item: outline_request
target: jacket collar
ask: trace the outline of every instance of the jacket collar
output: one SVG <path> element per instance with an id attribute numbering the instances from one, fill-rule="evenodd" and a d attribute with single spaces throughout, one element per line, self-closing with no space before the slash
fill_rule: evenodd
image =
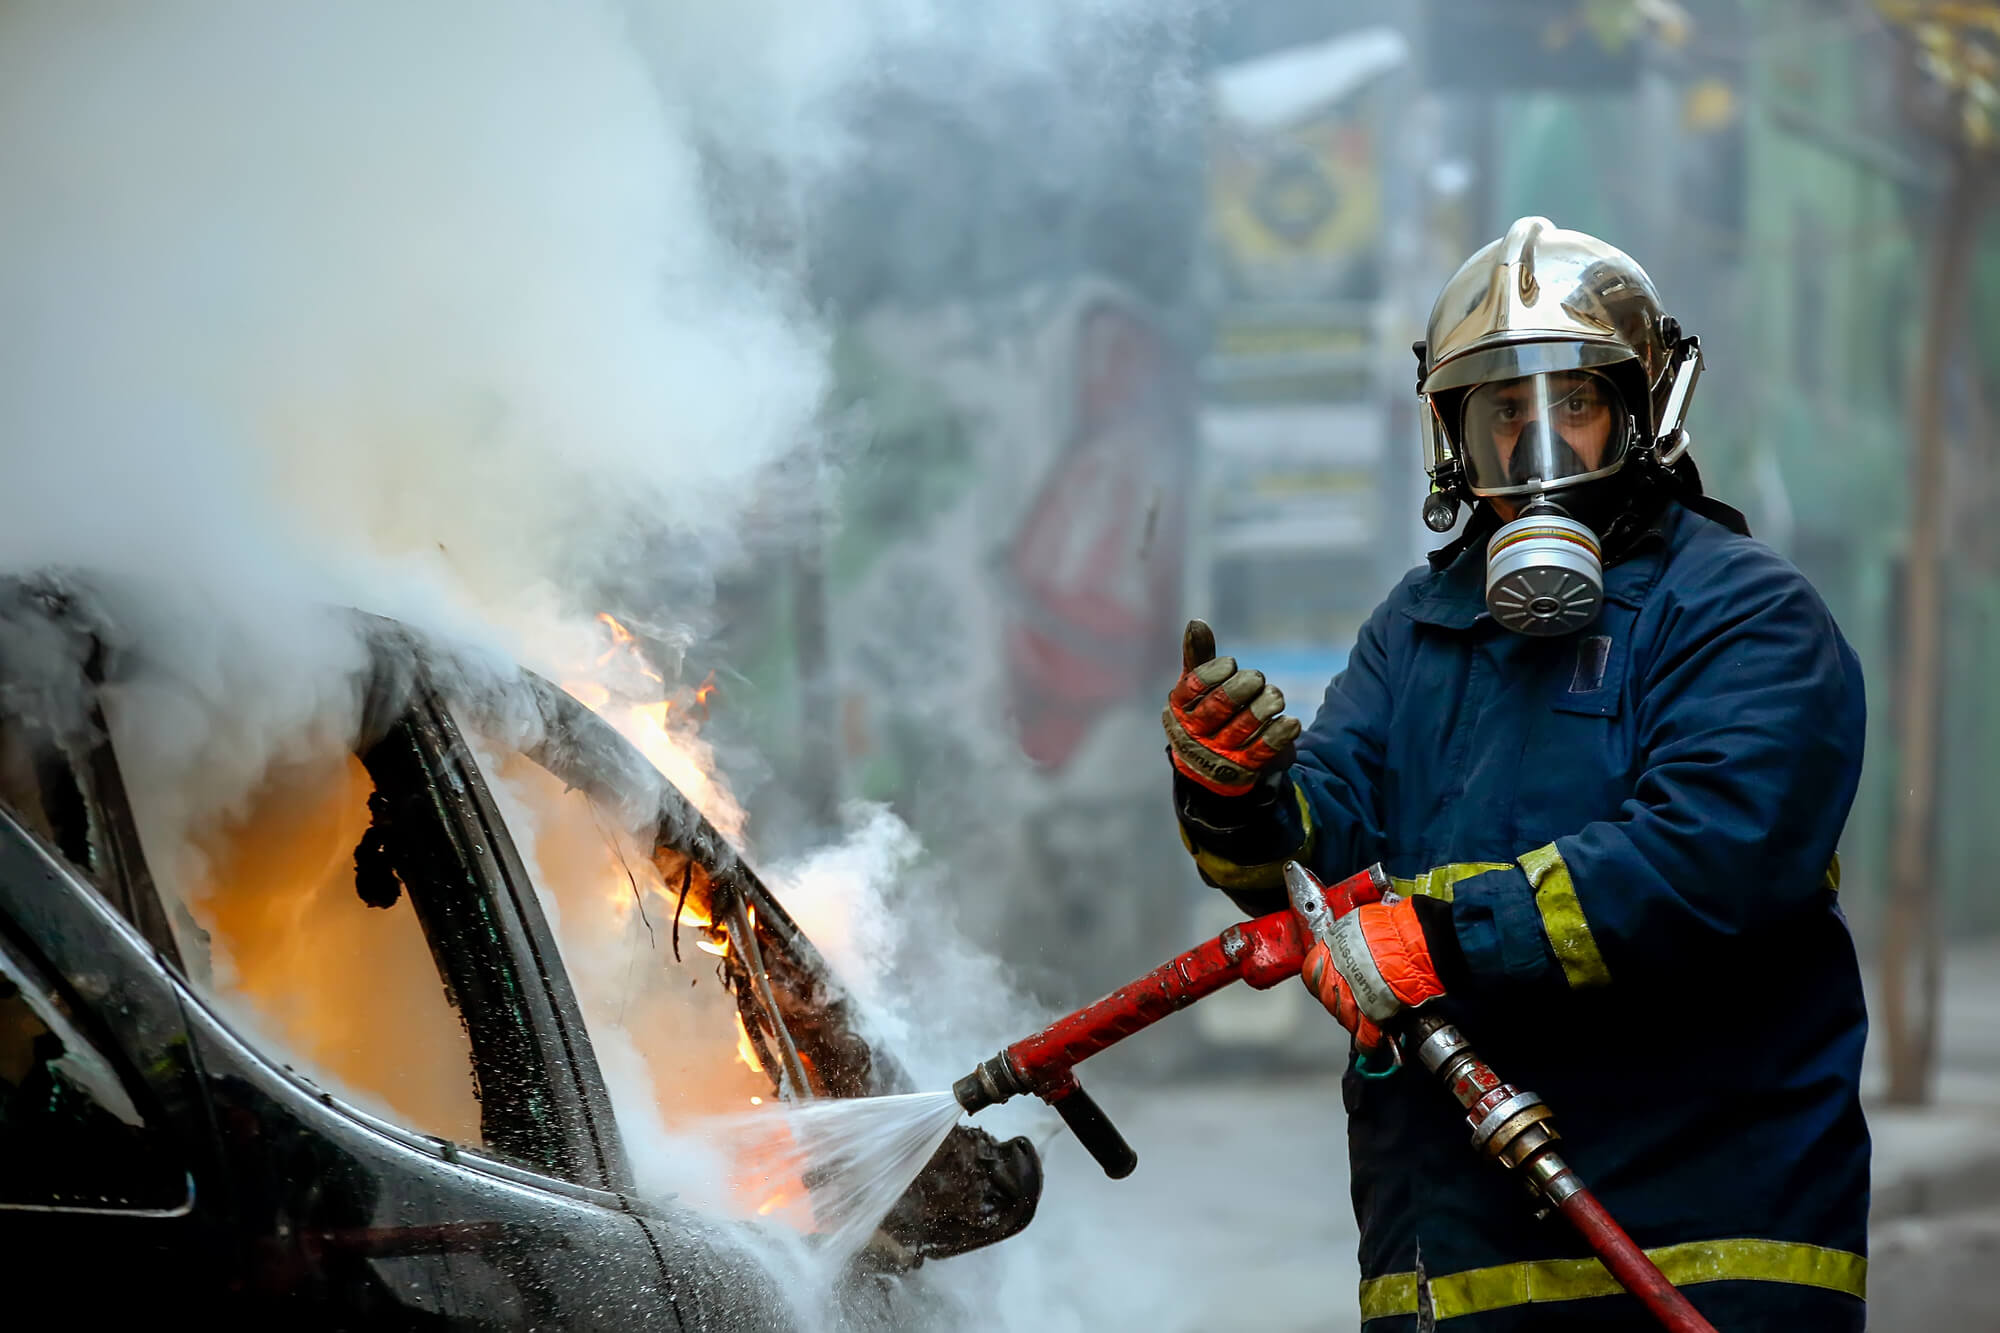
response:
<path id="1" fill-rule="evenodd" d="M 1417 623 L 1464 631 L 1491 620 L 1484 599 L 1485 541 L 1475 541 L 1416 585 L 1412 599 L 1402 613 Z M 1664 572 L 1671 550 L 1681 544 L 1684 526 L 1696 520 L 1679 503 L 1667 503 L 1649 526 L 1636 535 L 1605 573 L 1605 601 L 1638 609 Z"/>

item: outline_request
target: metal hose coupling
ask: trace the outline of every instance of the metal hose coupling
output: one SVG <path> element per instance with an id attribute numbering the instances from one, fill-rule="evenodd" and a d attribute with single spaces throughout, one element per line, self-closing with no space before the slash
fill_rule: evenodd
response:
<path id="1" fill-rule="evenodd" d="M 1419 1015 L 1412 1021 L 1410 1034 L 1418 1063 L 1440 1077 L 1466 1111 L 1474 1148 L 1507 1168 L 1522 1171 L 1526 1186 L 1544 1210 L 1559 1206 L 1583 1186 L 1553 1147 L 1559 1135 L 1550 1121 L 1553 1113 L 1537 1095 L 1504 1082 L 1485 1064 L 1456 1025 Z"/>
<path id="2" fill-rule="evenodd" d="M 1032 1090 L 1015 1067 L 1005 1050 L 975 1067 L 974 1071 L 953 1084 L 954 1097 L 969 1115 Z"/>

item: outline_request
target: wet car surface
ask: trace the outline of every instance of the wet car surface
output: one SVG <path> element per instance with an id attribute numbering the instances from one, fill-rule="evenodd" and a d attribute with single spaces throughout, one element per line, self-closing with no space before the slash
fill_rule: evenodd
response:
<path id="1" fill-rule="evenodd" d="M 273 1034 L 283 1025 L 225 1004 L 188 946 L 205 938 L 156 878 L 101 697 L 126 668 L 78 603 L 43 586 L 0 585 L 0 1256 L 85 1326 L 172 1309 L 226 1324 L 310 1328 L 784 1328 L 797 1322 L 744 1225 L 711 1221 L 657 1189 L 639 1188 L 574 981 L 517 842 L 461 726 L 479 701 L 447 701 L 420 641 L 384 621 L 368 626 L 372 672 L 351 778 L 368 796 L 342 911 L 414 914 L 447 1020 L 462 1032 L 465 1068 L 417 1071 L 453 1089 L 457 1130 L 442 1134 L 315 1077 Z M 652 870 L 702 919 L 737 923 L 726 953 L 703 955 L 740 1020 L 746 1062 L 778 1096 L 781 1083 L 803 1078 L 813 1096 L 847 1097 L 909 1089 L 892 1057 L 865 1042 L 823 959 L 710 823 L 663 783 L 649 853 Z M 961 1124 L 847 1273 L 841 1311 L 851 1326 L 904 1323 L 930 1308 L 921 1264 L 998 1241 L 1028 1224 L 1041 1191 L 1040 1162 L 1024 1140 L 1001 1144 Z M 524 676 L 519 685 L 542 715 L 526 755 L 569 789 L 626 801 L 645 761 L 612 729 L 548 683 Z M 364 952 L 338 963 L 355 996 L 397 985 Z M 390 1053 L 404 1018 L 395 1010 L 347 1047 Z M 694 944 L 680 909 L 663 922 L 676 956 Z"/>

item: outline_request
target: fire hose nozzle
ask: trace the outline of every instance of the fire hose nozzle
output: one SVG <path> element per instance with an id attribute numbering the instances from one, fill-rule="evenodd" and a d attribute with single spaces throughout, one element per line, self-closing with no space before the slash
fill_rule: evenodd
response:
<path id="1" fill-rule="evenodd" d="M 1044 1070 L 1039 1086 L 1031 1085 L 1005 1049 L 953 1084 L 953 1095 L 968 1115 L 1025 1093 L 1033 1092 L 1059 1113 L 1074 1135 L 1113 1180 L 1128 1176 L 1136 1166 L 1138 1156 L 1094 1100 L 1082 1089 L 1066 1066 Z"/>
<path id="2" fill-rule="evenodd" d="M 1032 1090 L 1015 1069 L 1005 1050 L 975 1067 L 973 1072 L 953 1084 L 954 1097 L 969 1115 Z"/>

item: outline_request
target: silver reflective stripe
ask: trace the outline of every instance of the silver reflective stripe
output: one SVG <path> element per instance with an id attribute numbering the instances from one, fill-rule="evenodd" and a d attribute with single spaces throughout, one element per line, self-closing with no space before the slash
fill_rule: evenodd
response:
<path id="1" fill-rule="evenodd" d="M 1395 1016 L 1404 1007 L 1382 976 L 1362 933 L 1357 913 L 1350 913 L 1336 921 L 1328 937 L 1329 950 L 1334 966 L 1348 982 L 1360 1011 L 1371 1020 L 1379 1024 Z"/>

